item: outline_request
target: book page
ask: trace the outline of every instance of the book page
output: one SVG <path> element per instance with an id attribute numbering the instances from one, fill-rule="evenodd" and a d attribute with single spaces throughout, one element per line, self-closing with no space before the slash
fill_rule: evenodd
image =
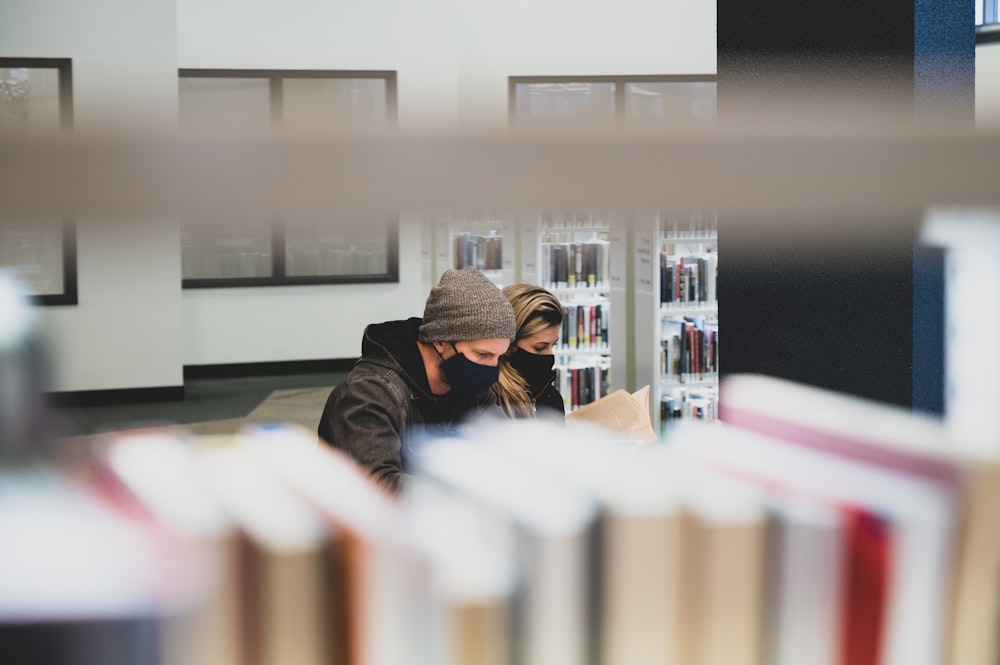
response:
<path id="1" fill-rule="evenodd" d="M 566 415 L 568 422 L 586 422 L 594 424 L 619 434 L 622 438 L 636 441 L 649 442 L 657 439 L 648 412 L 649 387 L 648 384 L 633 394 L 623 389 L 615 391 Z"/>

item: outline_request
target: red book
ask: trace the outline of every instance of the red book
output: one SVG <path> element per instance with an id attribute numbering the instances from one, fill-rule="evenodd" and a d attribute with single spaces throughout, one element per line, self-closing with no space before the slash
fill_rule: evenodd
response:
<path id="1" fill-rule="evenodd" d="M 844 648 L 841 661 L 842 665 L 878 665 L 881 661 L 882 645 L 890 569 L 890 526 L 879 516 L 867 511 L 853 508 L 843 508 L 848 544 L 845 554 L 845 600 L 843 608 L 842 641 Z"/>

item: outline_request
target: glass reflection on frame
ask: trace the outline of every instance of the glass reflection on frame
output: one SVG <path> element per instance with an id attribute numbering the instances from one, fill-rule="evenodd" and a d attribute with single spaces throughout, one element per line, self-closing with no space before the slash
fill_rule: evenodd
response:
<path id="1" fill-rule="evenodd" d="M 330 218 L 314 219 L 300 219 L 285 221 L 286 275 L 290 277 L 303 276 L 371 276 L 386 275 L 390 273 L 389 258 L 390 252 L 388 226 L 384 219 L 372 218 L 359 218 L 351 220 L 339 220 Z"/>
<path id="2" fill-rule="evenodd" d="M 77 305 L 76 248 L 76 227 L 73 219 L 56 215 L 0 216 L 0 267 L 19 274 L 37 305 Z M 0 57 L 0 139 L 22 140 L 70 133 L 72 127 L 72 64 L 69 58 L 34 58 Z"/>
<path id="3" fill-rule="evenodd" d="M 5 216 L 0 218 L 0 267 L 19 275 L 36 304 L 55 305 L 71 305 L 77 303 L 75 242 L 75 226 L 72 220 L 53 216 L 17 217 Z"/>

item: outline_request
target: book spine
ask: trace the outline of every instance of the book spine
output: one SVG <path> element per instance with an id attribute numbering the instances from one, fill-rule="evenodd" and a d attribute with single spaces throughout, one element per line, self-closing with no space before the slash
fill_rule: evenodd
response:
<path id="1" fill-rule="evenodd" d="M 466 252 L 465 250 L 468 233 L 458 233 L 453 239 L 453 267 L 456 269 L 461 269 L 466 266 L 465 259 Z"/>
<path id="2" fill-rule="evenodd" d="M 546 242 L 542 244 L 542 263 L 538 273 L 543 286 L 548 289 L 554 288 L 556 282 L 555 269 L 552 264 L 552 245 Z"/>
<path id="3" fill-rule="evenodd" d="M 573 243 L 574 266 L 575 276 L 574 283 L 578 286 L 583 286 L 587 284 L 587 279 L 584 267 L 583 247 L 582 243 Z"/>
<path id="4" fill-rule="evenodd" d="M 568 323 L 567 325 L 569 334 L 567 338 L 568 346 L 570 348 L 577 348 L 578 343 L 577 318 L 577 308 L 573 305 L 567 306 L 567 317 Z"/>
<path id="5" fill-rule="evenodd" d="M 598 244 L 594 242 L 590 242 L 585 245 L 587 254 L 586 269 L 587 283 L 589 287 L 593 288 L 597 286 L 598 278 Z"/>
<path id="6" fill-rule="evenodd" d="M 571 410 L 575 410 L 580 406 L 579 395 L 579 367 L 574 367 L 570 369 L 570 389 L 569 393 L 571 396 Z"/>
<path id="7" fill-rule="evenodd" d="M 597 317 L 598 305 L 587 305 L 587 311 L 588 315 L 587 319 L 590 323 L 589 328 L 589 334 L 588 338 L 590 347 L 600 346 L 601 344 L 597 331 Z"/>
<path id="8" fill-rule="evenodd" d="M 558 244 L 553 247 L 555 253 L 556 277 L 555 281 L 557 288 L 567 288 L 568 284 L 569 265 L 568 262 L 568 247 L 564 244 Z"/>
<path id="9" fill-rule="evenodd" d="M 610 342 L 609 332 L 610 320 L 610 303 L 605 302 L 601 304 L 602 312 L 601 320 L 602 328 L 601 336 L 604 344 L 609 346 Z"/>

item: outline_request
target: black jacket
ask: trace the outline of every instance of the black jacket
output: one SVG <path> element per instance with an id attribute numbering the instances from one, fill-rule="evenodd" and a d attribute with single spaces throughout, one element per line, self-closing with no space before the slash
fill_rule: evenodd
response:
<path id="1" fill-rule="evenodd" d="M 539 393 L 535 394 L 533 386 L 532 389 L 532 396 L 536 409 L 536 417 L 565 417 L 565 407 L 563 397 L 556 386 L 556 377 L 553 371 L 551 379 L 542 389 Z"/>
<path id="2" fill-rule="evenodd" d="M 421 322 L 420 317 L 368 325 L 362 339 L 362 354 L 346 377 L 337 384 L 329 395 L 318 426 L 318 435 L 323 441 L 349 454 L 370 472 L 380 485 L 394 491 L 400 489 L 407 470 L 406 458 L 412 454 L 414 446 L 426 437 L 454 435 L 459 426 L 474 416 L 495 408 L 489 389 L 471 398 L 451 394 L 435 395 L 431 392 L 417 342 L 417 332 Z"/>

